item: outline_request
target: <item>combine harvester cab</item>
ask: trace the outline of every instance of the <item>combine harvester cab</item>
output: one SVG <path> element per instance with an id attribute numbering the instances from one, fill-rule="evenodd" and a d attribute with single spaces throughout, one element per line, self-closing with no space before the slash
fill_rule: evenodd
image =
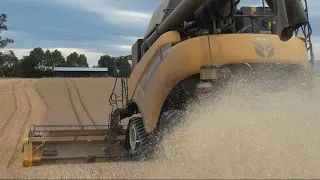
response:
<path id="1" fill-rule="evenodd" d="M 270 74 L 280 79 L 290 77 L 307 82 L 312 71 L 314 59 L 311 38 L 312 31 L 308 18 L 307 1 L 293 0 L 285 6 L 285 0 L 265 0 L 262 7 L 242 7 L 238 9 L 240 0 L 164 0 L 152 17 L 144 38 L 136 41 L 132 48 L 132 73 L 130 77 L 130 84 L 127 78 L 121 77 L 116 78 L 115 87 L 120 80 L 122 88 L 119 96 L 114 89 L 110 96 L 110 104 L 113 108 L 109 118 L 108 125 L 94 126 L 32 126 L 28 138 L 24 140 L 23 151 L 23 158 L 24 166 L 31 166 L 48 162 L 56 163 L 71 160 L 85 162 L 133 159 L 137 160 L 153 158 L 157 149 L 161 151 L 158 146 L 162 136 L 169 130 L 174 130 L 175 125 L 183 119 L 186 106 L 191 102 L 205 99 L 211 95 L 215 96 L 220 95 L 218 89 L 228 82 L 229 76 L 237 76 L 242 73 L 251 75 L 258 74 L 262 77 L 271 77 Z M 294 14 L 280 14 L 287 8 L 295 9 Z M 268 76 L 258 73 L 262 67 Z M 287 18 L 275 20 L 276 15 Z M 266 2 L 273 7 L 269 8 L 265 7 Z M 289 80 L 284 80 L 279 83 L 287 82 Z"/>

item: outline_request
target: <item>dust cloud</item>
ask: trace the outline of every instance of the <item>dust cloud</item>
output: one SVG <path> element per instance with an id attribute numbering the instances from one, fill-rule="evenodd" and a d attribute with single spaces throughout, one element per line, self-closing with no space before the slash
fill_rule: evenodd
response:
<path id="1" fill-rule="evenodd" d="M 307 91 L 297 88 L 290 88 L 280 91 L 265 91 L 265 84 L 257 82 L 253 85 L 249 85 L 238 80 L 232 82 L 227 91 L 218 101 L 209 100 L 201 106 L 191 104 L 184 124 L 164 139 L 163 143 L 166 153 L 166 157 L 150 162 L 134 162 L 91 164 L 45 166 L 7 170 L 0 177 L 5 178 L 38 178 L 55 179 L 59 178 L 66 179 L 72 178 L 83 179 L 187 179 L 220 178 L 320 178 L 320 145 L 319 138 L 320 132 L 319 89 L 320 79 L 315 79 L 315 87 Z"/>
<path id="2" fill-rule="evenodd" d="M 265 91 L 266 84 L 257 82 L 252 86 L 237 79 L 230 84 L 229 89 L 218 102 L 210 103 L 210 99 L 204 106 L 189 108 L 193 110 L 187 115 L 186 124 L 164 140 L 169 161 L 164 161 L 163 168 L 154 173 L 152 177 L 165 178 L 320 178 L 320 154 L 319 150 L 320 146 L 319 137 L 320 133 L 319 84 L 307 91 L 299 88 L 291 88 L 283 90 Z"/>

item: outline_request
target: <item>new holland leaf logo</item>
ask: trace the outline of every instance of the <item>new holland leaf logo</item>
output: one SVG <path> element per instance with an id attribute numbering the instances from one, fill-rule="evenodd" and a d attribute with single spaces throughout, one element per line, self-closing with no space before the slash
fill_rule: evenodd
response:
<path id="1" fill-rule="evenodd" d="M 265 57 L 269 58 L 273 56 L 275 52 L 274 49 L 272 42 L 268 39 L 267 38 L 263 38 L 259 37 L 254 40 L 254 46 L 257 53 L 260 57 L 267 58 Z"/>

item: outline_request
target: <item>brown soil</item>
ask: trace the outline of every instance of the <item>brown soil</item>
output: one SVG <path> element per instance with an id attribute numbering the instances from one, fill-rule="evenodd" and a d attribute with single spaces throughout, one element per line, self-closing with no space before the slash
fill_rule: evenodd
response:
<path id="1" fill-rule="evenodd" d="M 292 89 L 287 92 L 266 94 L 248 87 L 234 86 L 233 91 L 216 104 L 210 104 L 192 110 L 186 119 L 188 123 L 184 128 L 178 129 L 173 135 L 166 137 L 164 144 L 168 158 L 161 161 L 137 163 L 130 162 L 124 163 L 115 163 L 41 166 L 39 167 L 23 168 L 21 160 L 21 139 L 27 135 L 28 129 L 31 124 L 106 124 L 111 110 L 108 100 L 113 87 L 114 79 L 10 79 L 0 80 L 0 103 L 0 126 L 0 177 L 8 179 L 26 178 L 55 179 L 59 178 L 68 179 L 74 178 L 89 179 L 98 179 L 131 178 L 135 179 L 150 178 L 271 178 L 320 178 L 320 156 L 319 152 L 320 144 L 320 113 L 319 109 L 320 91 L 320 86 L 315 87 L 314 92 L 308 95 L 299 90 Z M 245 89 L 244 93 L 238 90 Z M 318 78 L 316 84 L 320 84 Z"/>

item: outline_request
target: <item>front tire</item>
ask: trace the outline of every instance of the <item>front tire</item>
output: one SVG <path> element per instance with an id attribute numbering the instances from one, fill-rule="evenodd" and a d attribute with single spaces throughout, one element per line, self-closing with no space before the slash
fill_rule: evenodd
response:
<path id="1" fill-rule="evenodd" d="M 144 127 L 143 119 L 139 117 L 135 117 L 130 119 L 126 136 L 125 144 L 124 144 L 126 151 L 126 156 L 131 159 L 139 160 L 143 158 L 144 153 L 149 140 L 149 137 Z"/>

